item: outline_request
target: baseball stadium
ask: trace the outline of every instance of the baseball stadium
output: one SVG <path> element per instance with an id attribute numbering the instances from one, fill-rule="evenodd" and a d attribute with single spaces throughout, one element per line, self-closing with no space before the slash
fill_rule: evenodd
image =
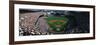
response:
<path id="1" fill-rule="evenodd" d="M 42 9 L 19 9 L 19 36 L 26 36 L 33 35 L 31 36 L 36 35 L 46 35 L 61 34 L 74 34 L 78 33 L 76 34 L 81 33 L 89 33 L 89 26 L 90 28 L 89 23 L 89 12 L 83 11 L 75 11 L 61 10 L 56 10 Z"/>

